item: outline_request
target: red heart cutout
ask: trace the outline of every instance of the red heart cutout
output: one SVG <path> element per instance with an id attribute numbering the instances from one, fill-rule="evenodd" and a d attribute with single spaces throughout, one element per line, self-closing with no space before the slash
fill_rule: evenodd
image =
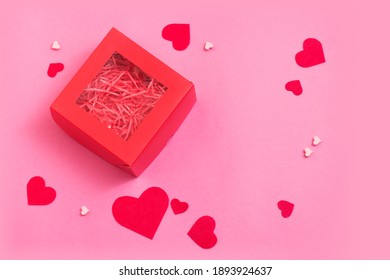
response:
<path id="1" fill-rule="evenodd" d="M 292 92 L 293 92 L 293 94 L 298 96 L 298 95 L 302 94 L 303 90 L 301 84 L 299 80 L 295 80 L 291 81 L 290 80 L 287 84 L 286 82 L 285 89 Z"/>
<path id="2" fill-rule="evenodd" d="M 320 64 L 325 62 L 325 58 L 322 46 L 320 42 L 316 39 L 312 38 L 309 38 L 304 41 L 303 46 L 303 50 L 297 53 L 295 57 L 297 64 L 302 67 L 310 67 L 315 65 Z"/>
<path id="3" fill-rule="evenodd" d="M 27 193 L 28 205 L 47 205 L 54 201 L 56 197 L 56 191 L 51 187 L 47 187 L 46 188 L 44 179 L 38 176 L 37 176 L 30 179 L 27 185 Z"/>
<path id="4" fill-rule="evenodd" d="M 120 225 L 148 238 L 152 240 L 163 218 L 168 207 L 169 201 L 168 197 L 165 191 L 157 187 L 151 187 L 143 192 L 139 198 L 135 198 L 130 196 L 125 196 L 117 198 L 113 204 L 112 208 L 112 212 L 115 219 Z"/>
<path id="5" fill-rule="evenodd" d="M 188 209 L 189 206 L 188 203 L 184 202 L 179 201 L 181 200 L 176 199 L 172 199 L 171 203 L 171 207 L 175 215 L 183 213 Z"/>
<path id="6" fill-rule="evenodd" d="M 57 73 L 63 71 L 64 69 L 64 65 L 61 63 L 50 63 L 48 68 L 47 73 L 49 77 L 55 77 Z"/>
<path id="7" fill-rule="evenodd" d="M 189 45 L 190 41 L 190 25 L 188 24 L 170 24 L 166 26 L 165 26 L 162 31 L 162 37 L 167 40 L 172 41 L 172 44 L 173 48 L 179 51 L 186 49 Z"/>
<path id="8" fill-rule="evenodd" d="M 277 205 L 280 210 L 281 210 L 281 214 L 284 218 L 288 218 L 292 213 L 294 208 L 294 204 L 291 203 L 287 201 L 282 200 L 280 201 L 279 201 Z"/>
<path id="9" fill-rule="evenodd" d="M 214 247 L 217 242 L 217 238 L 213 231 L 214 231 L 215 227 L 215 222 L 213 218 L 209 216 L 203 216 L 197 220 L 191 228 L 189 232 L 188 233 L 189 237 L 199 246 L 204 249 L 209 249 L 213 247 Z"/>

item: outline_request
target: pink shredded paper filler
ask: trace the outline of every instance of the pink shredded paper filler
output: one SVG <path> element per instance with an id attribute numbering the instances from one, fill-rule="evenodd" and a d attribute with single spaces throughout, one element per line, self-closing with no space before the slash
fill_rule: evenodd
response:
<path id="1" fill-rule="evenodd" d="M 84 91 L 79 97 L 76 102 L 82 109 L 91 114 L 110 129 L 112 129 L 125 140 L 129 139 L 140 125 L 148 113 L 153 109 L 160 98 L 167 88 L 156 80 L 150 77 L 139 68 L 121 55 L 115 52 L 105 64 Z"/>

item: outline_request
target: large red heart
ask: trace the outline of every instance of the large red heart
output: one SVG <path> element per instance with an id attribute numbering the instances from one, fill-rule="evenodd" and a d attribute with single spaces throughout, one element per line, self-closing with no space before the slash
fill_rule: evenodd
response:
<path id="1" fill-rule="evenodd" d="M 64 69 L 64 65 L 61 63 L 53 63 L 49 64 L 49 69 L 48 67 L 47 73 L 49 77 L 55 77 L 57 73 L 63 71 Z"/>
<path id="2" fill-rule="evenodd" d="M 189 232 L 188 233 L 189 237 L 198 245 L 202 248 L 205 249 L 209 249 L 213 247 L 214 247 L 217 242 L 217 238 L 215 234 L 214 233 L 215 226 L 215 222 L 213 218 L 209 216 L 203 216 L 197 220 L 191 228 Z"/>
<path id="3" fill-rule="evenodd" d="M 56 197 L 56 191 L 51 187 L 47 187 L 46 188 L 44 179 L 38 176 L 37 176 L 30 179 L 27 185 L 27 195 L 28 205 L 47 205 L 54 201 Z"/>
<path id="4" fill-rule="evenodd" d="M 172 41 L 172 44 L 173 48 L 179 51 L 186 49 L 189 45 L 190 41 L 190 25 L 188 24 L 170 24 L 166 26 L 165 26 L 162 31 L 162 37 L 167 40 Z"/>
<path id="5" fill-rule="evenodd" d="M 291 81 L 290 80 L 287 84 L 286 82 L 285 89 L 292 92 L 293 92 L 293 94 L 298 96 L 298 95 L 302 94 L 303 90 L 301 84 L 299 80 L 295 80 Z"/>
<path id="6" fill-rule="evenodd" d="M 181 200 L 176 199 L 172 199 L 171 203 L 171 207 L 175 215 L 183 213 L 188 209 L 188 203 L 184 202 L 179 201 Z"/>
<path id="7" fill-rule="evenodd" d="M 278 208 L 281 210 L 281 214 L 284 218 L 288 218 L 292 213 L 294 208 L 294 204 L 287 201 L 282 200 L 278 202 Z"/>
<path id="8" fill-rule="evenodd" d="M 325 58 L 323 50 L 322 45 L 317 39 L 311 38 L 309 38 L 304 41 L 303 46 L 303 50 L 297 53 L 295 57 L 297 64 L 302 67 L 310 67 L 315 65 L 320 64 L 325 62 Z"/>
<path id="9" fill-rule="evenodd" d="M 113 204 L 112 208 L 112 212 L 115 219 L 120 225 L 148 238 L 152 240 L 163 218 L 168 207 L 169 201 L 168 197 L 165 191 L 157 187 L 151 187 L 143 192 L 139 198 L 128 196 L 118 197 Z"/>

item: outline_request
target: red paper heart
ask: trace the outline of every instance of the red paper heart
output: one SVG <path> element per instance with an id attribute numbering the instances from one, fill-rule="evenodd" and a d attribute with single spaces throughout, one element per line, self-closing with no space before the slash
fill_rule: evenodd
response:
<path id="1" fill-rule="evenodd" d="M 299 80 L 295 80 L 291 81 L 290 80 L 287 84 L 286 82 L 285 89 L 292 92 L 293 92 L 293 94 L 298 96 L 298 95 L 302 94 L 303 90 L 301 84 Z"/>
<path id="2" fill-rule="evenodd" d="M 135 198 L 130 196 L 125 196 L 117 198 L 113 204 L 112 208 L 112 212 L 115 219 L 120 225 L 148 238 L 152 240 L 163 218 L 168 207 L 169 201 L 168 197 L 165 191 L 157 187 L 151 187 L 143 192 L 139 198 Z"/>
<path id="3" fill-rule="evenodd" d="M 204 249 L 209 249 L 213 247 L 214 247 L 217 242 L 217 238 L 213 231 L 214 231 L 215 227 L 215 222 L 213 218 L 209 216 L 203 216 L 197 220 L 191 228 L 189 232 L 188 233 L 189 237 L 199 246 Z"/>
<path id="4" fill-rule="evenodd" d="M 190 41 L 190 25 L 188 24 L 170 24 L 166 26 L 165 26 L 162 31 L 162 37 L 167 40 L 172 41 L 172 44 L 173 48 L 179 51 L 186 49 L 189 45 Z"/>
<path id="5" fill-rule="evenodd" d="M 282 200 L 280 201 L 279 201 L 277 205 L 280 210 L 281 210 L 281 214 L 284 218 L 288 218 L 292 213 L 294 208 L 294 204 L 291 203 L 287 201 Z"/>
<path id="6" fill-rule="evenodd" d="M 54 77 L 56 76 L 58 72 L 60 72 L 64 70 L 64 65 L 61 63 L 50 63 L 48 68 L 47 73 L 49 77 Z"/>
<path id="7" fill-rule="evenodd" d="M 27 195 L 28 205 L 47 205 L 54 201 L 56 197 L 56 191 L 51 187 L 47 187 L 46 188 L 44 179 L 38 176 L 37 176 L 30 179 L 27 185 Z"/>
<path id="8" fill-rule="evenodd" d="M 325 58 L 322 46 L 320 42 L 316 39 L 312 38 L 309 38 L 304 41 L 303 46 L 303 50 L 297 53 L 295 57 L 297 64 L 302 67 L 310 67 L 315 65 L 320 64 L 325 62 Z"/>
<path id="9" fill-rule="evenodd" d="M 171 203 L 171 207 L 175 215 L 183 213 L 188 209 L 188 203 L 184 202 L 179 201 L 181 200 L 176 199 L 172 199 Z"/>

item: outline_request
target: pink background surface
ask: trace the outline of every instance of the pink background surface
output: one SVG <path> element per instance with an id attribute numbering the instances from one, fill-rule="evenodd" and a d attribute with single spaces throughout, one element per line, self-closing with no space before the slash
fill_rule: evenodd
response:
<path id="1" fill-rule="evenodd" d="M 68 258 L 75 259 L 228 259 L 390 259 L 390 230 L 389 207 L 390 190 L 389 165 L 390 152 L 388 75 L 390 60 L 388 1 L 328 1 L 318 4 L 313 1 L 85 1 L 10 1 L 0 11 L 2 42 L 1 93 L 4 100 L 0 104 L 2 134 L 1 141 L 0 222 L 0 259 Z M 66 135 L 52 120 L 49 111 L 50 104 L 113 25 L 194 83 L 196 87 L 198 102 L 182 126 L 163 151 L 141 177 L 135 179 L 91 153 Z M 151 185 L 163 188 L 170 197 L 188 201 L 190 209 L 179 216 L 168 210 L 153 241 L 117 225 L 111 213 L 111 205 L 117 197 L 125 195 L 138 196 Z M 209 250 L 200 249 L 186 234 L 196 219 L 208 214 L 216 220 L 217 245 Z M 26 185 L 30 178 L 39 175 L 58 192 L 56 200 L 49 206 L 27 206 Z M 302 41 L 312 36 L 322 42 L 327 63 L 305 69 L 295 63 L 294 56 L 302 47 Z M 163 26 L 175 22 L 191 24 L 191 44 L 185 51 L 177 52 L 160 36 Z M 282 199 L 294 202 L 295 208 L 291 218 L 283 219 L 275 204 Z M 285 82 L 301 79 L 304 93 L 296 97 L 284 89 Z M 306 160 L 302 152 L 316 134 L 324 140 Z M 52 79 L 46 75 L 47 67 L 53 62 L 64 62 L 65 70 Z M 205 40 L 213 41 L 215 48 L 209 52 L 202 50 Z M 91 211 L 85 218 L 79 215 L 80 205 L 86 205 Z M 59 52 L 49 49 L 55 39 L 63 46 Z"/>

